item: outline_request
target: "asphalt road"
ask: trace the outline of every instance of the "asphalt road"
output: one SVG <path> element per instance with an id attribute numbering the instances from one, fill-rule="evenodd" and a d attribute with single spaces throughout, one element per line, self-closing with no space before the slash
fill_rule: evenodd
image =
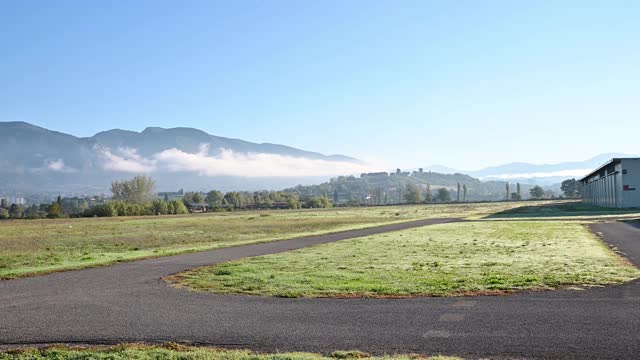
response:
<path id="1" fill-rule="evenodd" d="M 106 267 L 66 272 L 0 282 L 0 345 L 57 343 L 107 344 L 138 341 L 153 342 L 176 341 L 268 351 L 299 351 L 328 352 L 340 349 L 358 349 L 374 353 L 413 353 L 459 355 L 464 357 L 521 358 L 640 359 L 640 280 L 618 286 L 580 291 L 565 290 L 492 297 L 386 299 L 290 299 L 217 295 L 170 288 L 160 278 L 194 267 L 388 231 L 456 220 L 443 218 L 362 230 L 118 264 Z M 638 264 L 640 257 L 640 229 L 623 223 L 594 224 L 592 229 Z"/>

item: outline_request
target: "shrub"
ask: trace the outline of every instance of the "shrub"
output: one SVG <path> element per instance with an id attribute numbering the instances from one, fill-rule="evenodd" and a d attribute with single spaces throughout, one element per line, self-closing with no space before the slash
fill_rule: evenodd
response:
<path id="1" fill-rule="evenodd" d="M 188 212 L 188 210 L 182 201 L 178 200 L 174 200 L 172 201 L 173 205 L 173 214 L 187 214 Z"/>
<path id="2" fill-rule="evenodd" d="M 328 198 L 325 196 L 320 196 L 316 197 L 310 198 L 305 201 L 305 207 L 308 208 L 328 208 L 332 207 L 332 205 Z"/>
<path id="3" fill-rule="evenodd" d="M 154 200 L 151 206 L 153 214 L 160 215 L 164 215 L 169 213 L 168 210 L 169 206 L 168 206 L 167 202 L 166 202 L 162 200 Z"/>

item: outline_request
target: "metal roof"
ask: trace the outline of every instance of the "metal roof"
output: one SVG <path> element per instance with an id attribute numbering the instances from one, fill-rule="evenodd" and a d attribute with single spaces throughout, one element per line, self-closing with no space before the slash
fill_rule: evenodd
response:
<path id="1" fill-rule="evenodd" d="M 207 207 L 210 205 L 207 203 L 194 203 L 190 202 L 189 201 L 188 206 L 193 207 Z"/>
<path id="2" fill-rule="evenodd" d="M 597 168 L 579 180 L 581 182 L 589 178 L 602 169 L 607 166 L 613 163 L 617 163 L 622 161 L 623 160 L 640 160 L 640 158 L 633 158 L 629 157 L 627 158 L 613 158 Z"/>

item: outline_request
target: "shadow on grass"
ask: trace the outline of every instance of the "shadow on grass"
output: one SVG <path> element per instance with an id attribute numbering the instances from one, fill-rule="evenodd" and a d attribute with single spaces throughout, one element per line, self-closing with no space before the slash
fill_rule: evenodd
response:
<path id="1" fill-rule="evenodd" d="M 523 206 L 495 213 L 484 217 L 488 219 L 531 218 L 546 217 L 586 217 L 614 215 L 640 214 L 640 208 L 630 208 L 626 209 L 599 207 L 588 205 L 578 202 L 572 202 L 568 203 L 554 203 L 538 205 Z"/>

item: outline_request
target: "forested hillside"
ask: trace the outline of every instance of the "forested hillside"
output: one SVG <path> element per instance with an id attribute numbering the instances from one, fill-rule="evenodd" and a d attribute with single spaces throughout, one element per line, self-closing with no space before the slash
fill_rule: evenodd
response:
<path id="1" fill-rule="evenodd" d="M 465 174 L 444 174 L 433 172 L 416 171 L 412 173 L 398 171 L 394 173 L 373 173 L 361 174 L 360 177 L 344 176 L 333 178 L 328 182 L 317 185 L 303 186 L 288 189 L 285 191 L 297 193 L 301 198 L 313 196 L 326 196 L 338 204 L 352 203 L 379 204 L 391 204 L 407 202 L 407 189 L 415 185 L 419 190 L 422 197 L 426 200 L 429 194 L 435 202 L 438 189 L 445 188 L 449 191 L 453 200 L 458 200 L 458 184 L 460 188 L 460 201 L 502 200 L 507 198 L 507 183 L 500 181 L 490 181 L 484 182 Z M 524 199 L 528 198 L 529 190 L 533 185 L 521 184 L 519 196 Z M 518 196 L 518 184 L 509 184 L 509 197 Z M 466 186 L 466 197 L 463 191 Z"/>

